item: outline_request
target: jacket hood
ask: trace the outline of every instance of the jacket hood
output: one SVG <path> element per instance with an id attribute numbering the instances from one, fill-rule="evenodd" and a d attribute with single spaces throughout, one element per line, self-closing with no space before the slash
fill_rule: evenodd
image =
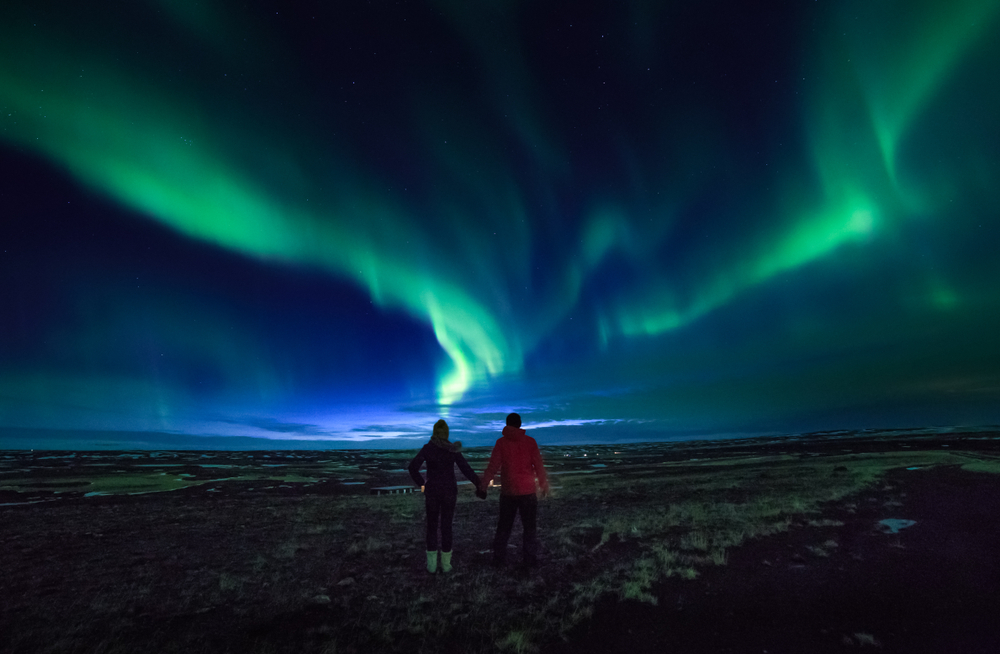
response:
<path id="1" fill-rule="evenodd" d="M 512 440 L 520 440 L 526 437 L 526 431 L 523 429 L 510 426 L 505 426 L 502 431 L 503 436 Z"/>

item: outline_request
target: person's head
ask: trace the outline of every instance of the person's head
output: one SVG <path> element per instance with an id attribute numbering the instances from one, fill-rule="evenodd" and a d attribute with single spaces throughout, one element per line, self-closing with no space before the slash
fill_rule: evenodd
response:
<path id="1" fill-rule="evenodd" d="M 439 419 L 433 426 L 432 438 L 447 441 L 449 437 L 449 427 L 444 419 Z"/>
<path id="2" fill-rule="evenodd" d="M 521 424 L 521 418 L 519 414 L 515 413 L 510 413 L 506 418 L 506 425 L 515 428 L 520 428 Z"/>

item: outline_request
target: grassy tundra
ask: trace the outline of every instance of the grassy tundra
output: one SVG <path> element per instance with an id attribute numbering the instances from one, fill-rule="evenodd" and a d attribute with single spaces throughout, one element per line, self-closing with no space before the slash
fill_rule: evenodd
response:
<path id="1" fill-rule="evenodd" d="M 729 551 L 747 541 L 799 526 L 824 526 L 823 506 L 874 485 L 891 468 L 953 465 L 996 472 L 993 455 L 897 444 L 886 451 L 856 452 L 841 443 L 814 451 L 722 446 L 688 450 L 650 446 L 550 448 L 543 452 L 556 490 L 539 505 L 540 568 L 530 575 L 490 569 L 488 553 L 496 520 L 496 491 L 483 503 L 465 486 L 456 512 L 455 571 L 431 577 L 423 570 L 423 508 L 420 494 L 370 496 L 361 490 L 378 484 L 407 482 L 401 469 L 412 452 L 370 454 L 368 467 L 325 453 L 326 460 L 293 461 L 262 467 L 200 468 L 189 460 L 174 467 L 90 471 L 53 469 L 28 479 L 23 462 L 0 477 L 2 533 L 0 650 L 22 652 L 341 652 L 538 651 L 590 617 L 600 597 L 656 603 L 655 584 L 670 577 L 695 581 L 706 568 L 726 565 Z M 52 500 L 33 504 L 10 504 L 30 487 Z M 113 493 L 114 488 L 154 488 L 152 481 L 166 486 L 134 495 Z M 472 466 L 480 470 L 489 451 L 469 451 Z M 108 494 L 82 496 L 91 486 Z M 510 543 L 520 548 L 519 524 Z"/>

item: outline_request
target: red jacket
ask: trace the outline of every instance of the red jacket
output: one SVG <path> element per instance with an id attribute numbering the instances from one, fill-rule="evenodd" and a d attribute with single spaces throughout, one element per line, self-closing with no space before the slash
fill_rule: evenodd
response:
<path id="1" fill-rule="evenodd" d="M 481 479 L 482 489 L 486 489 L 499 470 L 501 477 L 501 495 L 524 495 L 536 493 L 535 477 L 543 492 L 548 492 L 548 482 L 539 449 L 535 440 L 527 435 L 523 429 L 506 426 L 503 430 L 503 436 L 497 440 L 484 475 Z"/>

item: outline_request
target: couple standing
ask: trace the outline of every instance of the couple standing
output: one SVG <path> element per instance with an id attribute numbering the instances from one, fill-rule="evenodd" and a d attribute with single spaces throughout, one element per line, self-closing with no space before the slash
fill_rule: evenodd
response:
<path id="1" fill-rule="evenodd" d="M 516 412 L 507 416 L 501 439 L 497 440 L 484 475 L 480 480 L 462 455 L 460 442 L 450 443 L 448 425 L 443 419 L 434 425 L 431 439 L 410 463 L 408 469 L 415 483 L 420 486 L 425 498 L 427 521 L 426 541 L 427 571 L 434 574 L 438 567 L 438 530 L 440 525 L 440 553 L 441 571 L 445 573 L 452 571 L 451 561 L 453 538 L 452 525 L 457 498 L 457 484 L 454 471 L 455 464 L 477 488 L 477 496 L 485 500 L 488 487 L 499 470 L 501 477 L 501 491 L 499 517 L 493 545 L 493 565 L 499 567 L 505 564 L 507 545 L 516 515 L 520 512 L 523 529 L 523 557 L 526 568 L 537 564 L 537 512 L 536 477 L 544 497 L 549 491 L 547 477 L 536 441 L 521 428 L 521 418 Z M 427 461 L 427 479 L 426 485 L 419 468 Z"/>

